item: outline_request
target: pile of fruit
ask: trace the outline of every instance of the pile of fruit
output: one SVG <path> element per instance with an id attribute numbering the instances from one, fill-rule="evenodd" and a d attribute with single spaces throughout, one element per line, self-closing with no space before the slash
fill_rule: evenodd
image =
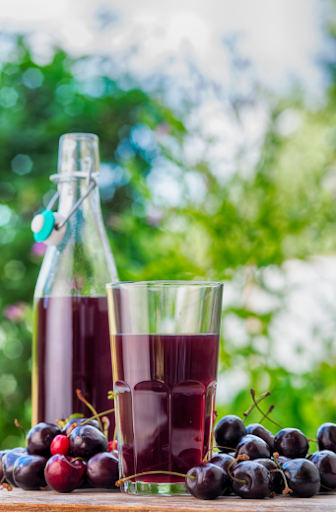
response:
<path id="1" fill-rule="evenodd" d="M 277 494 L 289 494 L 293 496 L 304 498 L 312 497 L 319 492 L 336 491 L 336 423 L 324 423 L 317 429 L 317 440 L 308 439 L 298 428 L 281 428 L 275 436 L 260 423 L 253 423 L 245 426 L 244 421 L 235 415 L 228 415 L 219 420 L 214 430 L 216 445 L 220 451 L 209 462 L 205 461 L 190 470 L 186 476 L 186 487 L 193 496 L 202 499 L 215 499 L 217 496 L 235 494 L 243 498 L 258 498 L 273 497 Z M 251 394 L 255 405 L 266 419 L 272 420 L 260 410 L 258 404 L 269 392 L 262 395 L 256 400 L 253 388 Z M 319 450 L 309 455 L 309 441 L 317 443 Z M 245 420 L 250 411 L 244 414 Z"/>
<path id="2" fill-rule="evenodd" d="M 118 468 L 118 459 L 111 453 L 107 451 L 110 446 L 96 419 L 75 417 L 67 421 L 62 428 L 56 424 L 42 422 L 33 427 L 28 433 L 26 441 L 26 448 L 17 448 L 0 452 L 0 479 L 4 488 L 10 491 L 14 485 L 25 490 L 37 490 L 49 487 L 58 492 L 70 492 L 80 487 L 114 488 L 119 475 Z"/>
<path id="3" fill-rule="evenodd" d="M 318 428 L 316 440 L 310 440 L 297 428 L 281 428 L 275 436 L 260 423 L 253 423 L 245 426 L 246 419 L 250 411 L 246 411 L 244 421 L 235 415 L 224 416 L 217 424 L 214 430 L 216 444 L 199 464 L 191 469 L 185 476 L 186 487 L 193 496 L 200 499 L 214 499 L 220 496 L 234 494 L 244 498 L 259 498 L 272 497 L 278 494 L 287 494 L 304 498 L 313 496 L 319 492 L 336 491 L 336 423 L 325 423 Z M 93 487 L 111 489 L 122 484 L 125 479 L 119 480 L 118 461 L 115 441 L 108 442 L 97 412 L 94 418 L 73 417 L 60 424 L 40 423 L 32 428 L 27 435 L 26 447 L 0 452 L 0 485 L 10 491 L 14 485 L 28 491 L 49 488 L 59 492 L 70 492 L 76 489 Z M 270 419 L 268 415 L 273 405 L 265 416 L 258 404 L 269 392 L 255 399 L 254 391 L 250 390 L 254 403 L 250 409 L 257 407 L 266 419 Z M 317 443 L 319 450 L 309 455 L 309 440 Z M 215 449 L 221 452 L 212 456 Z"/>

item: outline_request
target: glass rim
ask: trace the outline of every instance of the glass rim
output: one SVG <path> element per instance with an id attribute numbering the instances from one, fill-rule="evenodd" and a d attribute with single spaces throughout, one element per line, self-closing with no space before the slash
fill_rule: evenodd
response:
<path id="1" fill-rule="evenodd" d="M 60 140 L 68 139 L 85 140 L 92 140 L 99 141 L 99 137 L 96 134 L 84 132 L 71 132 L 63 134 L 60 138 Z"/>
<path id="2" fill-rule="evenodd" d="M 124 287 L 128 287 L 130 284 L 132 287 L 147 288 L 151 286 L 164 288 L 165 286 L 170 287 L 181 287 L 185 286 L 211 288 L 218 288 L 223 287 L 223 282 L 211 281 L 197 281 L 175 280 L 155 280 L 151 281 L 122 281 L 107 283 L 106 285 L 106 289 L 116 289 Z"/>

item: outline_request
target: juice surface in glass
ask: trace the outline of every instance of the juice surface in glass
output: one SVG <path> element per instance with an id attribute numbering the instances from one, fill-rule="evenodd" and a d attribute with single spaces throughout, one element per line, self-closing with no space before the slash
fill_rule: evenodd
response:
<path id="1" fill-rule="evenodd" d="M 185 474 L 190 468 L 201 462 L 210 446 L 214 412 L 219 336 L 215 334 L 169 335 L 120 334 L 112 337 L 112 344 L 114 355 L 114 390 L 116 394 L 119 451 L 123 476 L 130 476 L 137 473 L 156 470 L 177 472 Z M 171 475 L 143 475 L 140 480 L 148 482 L 183 482 L 185 478 Z"/>
<path id="2" fill-rule="evenodd" d="M 76 394 L 76 389 L 80 389 L 83 395 L 94 407 L 100 413 L 113 407 L 113 401 L 107 399 L 108 392 L 113 388 L 107 306 L 107 297 L 92 297 L 78 296 L 60 297 L 54 296 L 35 299 L 34 366 L 37 370 L 33 386 L 33 392 L 36 397 L 33 410 L 34 424 L 42 421 L 53 422 L 57 419 L 64 419 L 74 412 L 82 413 L 86 417 L 92 415 L 86 405 L 79 400 Z M 111 424 L 110 431 L 113 436 L 114 422 L 114 415 L 110 413 L 109 417 Z"/>

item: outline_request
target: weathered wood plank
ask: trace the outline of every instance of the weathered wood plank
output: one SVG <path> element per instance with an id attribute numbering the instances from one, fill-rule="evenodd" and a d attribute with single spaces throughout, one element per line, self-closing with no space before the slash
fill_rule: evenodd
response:
<path id="1" fill-rule="evenodd" d="M 336 511 L 336 495 L 324 494 L 310 499 L 300 499 L 287 496 L 261 500 L 246 500 L 236 497 L 223 497 L 213 501 L 201 501 L 189 496 L 183 497 L 139 497 L 122 494 L 119 490 L 110 492 L 94 491 L 79 491 L 69 494 L 59 494 L 53 491 L 27 492 L 15 488 L 12 492 L 0 491 L 0 512 L 116 512 L 198 512 L 202 511 L 221 512 L 270 512 L 327 512 Z"/>

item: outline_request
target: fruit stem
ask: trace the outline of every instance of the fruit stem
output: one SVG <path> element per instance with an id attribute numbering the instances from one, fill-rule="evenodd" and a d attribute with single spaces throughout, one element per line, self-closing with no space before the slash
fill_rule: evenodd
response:
<path id="1" fill-rule="evenodd" d="M 101 431 L 103 431 L 103 428 L 102 423 L 99 416 L 97 412 L 94 408 L 83 396 L 80 389 L 76 389 L 76 393 L 79 400 L 80 400 L 91 410 L 94 415 L 94 419 L 95 418 L 98 420 Z"/>
<path id="2" fill-rule="evenodd" d="M 244 454 L 240 454 L 231 462 L 227 469 L 227 473 L 232 480 L 242 483 L 247 483 L 247 481 L 246 480 L 238 479 L 232 475 L 231 470 L 231 466 L 232 468 L 233 464 L 240 460 L 244 461 L 245 460 L 249 460 L 250 458 L 248 455 Z"/>
<path id="3" fill-rule="evenodd" d="M 103 412 L 95 415 L 91 417 L 86 419 L 86 420 L 81 423 L 81 425 L 84 425 L 93 419 L 97 419 L 97 418 L 113 412 L 116 410 L 113 408 Z"/>
<path id="4" fill-rule="evenodd" d="M 78 470 L 78 467 L 72 464 L 74 462 L 78 461 L 78 460 L 83 462 L 87 462 L 86 460 L 80 457 L 78 457 L 71 459 L 71 462 L 66 456 L 65 458 L 67 463 L 73 468 L 77 470 Z"/>
<path id="5" fill-rule="evenodd" d="M 266 418 L 274 424 L 278 426 L 281 430 L 283 427 L 277 423 L 272 419 L 267 416 L 263 412 L 260 408 L 258 404 L 258 403 L 255 398 L 255 394 L 253 389 L 251 389 L 251 395 L 254 402 L 255 406 L 258 410 L 263 416 L 265 418 Z"/>
<path id="6" fill-rule="evenodd" d="M 118 487 L 123 483 L 126 481 L 136 477 L 144 475 L 157 474 L 165 474 L 169 475 L 178 476 L 186 478 L 190 478 L 194 480 L 196 479 L 196 477 L 191 475 L 188 475 L 180 473 L 167 471 L 146 471 L 144 472 L 135 474 L 128 477 L 122 478 L 115 482 L 115 485 Z"/>
<path id="7" fill-rule="evenodd" d="M 281 473 L 282 476 L 285 484 L 285 488 L 282 492 L 283 495 L 285 495 L 289 493 L 293 493 L 292 489 L 289 488 L 287 480 L 285 475 L 282 469 L 272 469 L 274 470 L 270 470 L 270 472 L 277 472 Z"/>
<path id="8" fill-rule="evenodd" d="M 262 394 L 256 399 L 255 398 L 255 392 L 253 388 L 252 387 L 250 391 L 254 401 L 254 402 L 250 407 L 245 413 L 243 413 L 244 418 L 243 422 L 245 423 L 246 419 L 257 405 L 260 402 L 265 398 L 270 395 L 270 391 L 268 391 Z"/>
<path id="9" fill-rule="evenodd" d="M 306 439 L 310 442 L 314 442 L 316 443 L 319 442 L 315 439 L 308 438 Z"/>
<path id="10" fill-rule="evenodd" d="M 71 433 L 78 425 L 78 424 L 74 422 L 69 428 L 69 433 L 67 434 L 67 438 L 70 438 Z"/>
<path id="11" fill-rule="evenodd" d="M 17 419 L 15 419 L 14 422 L 16 427 L 20 429 L 23 433 L 23 440 L 21 444 L 21 447 L 23 447 L 25 443 L 26 438 L 26 434 L 25 430 L 19 423 Z"/>
<path id="12" fill-rule="evenodd" d="M 278 468 L 281 469 L 281 467 L 277 460 L 278 456 L 279 458 L 279 454 L 278 452 L 274 452 L 273 455 L 274 461 Z"/>
<path id="13" fill-rule="evenodd" d="M 259 424 L 261 424 L 267 416 L 267 419 L 269 419 L 268 416 L 273 410 L 275 406 L 273 403 L 269 408 L 267 413 L 260 419 Z"/>
<path id="14" fill-rule="evenodd" d="M 225 449 L 231 451 L 231 452 L 236 450 L 232 447 L 220 446 L 215 446 L 213 447 L 208 449 L 203 458 L 202 462 L 205 462 L 207 459 L 207 455 L 212 451 L 216 449 L 220 450 L 221 449 Z"/>
<path id="15" fill-rule="evenodd" d="M 108 430 L 110 425 L 110 421 L 108 417 L 107 416 L 103 416 L 102 419 L 102 421 L 104 428 L 103 432 L 107 440 L 108 440 Z"/>
<path id="16" fill-rule="evenodd" d="M 3 483 L 2 486 L 3 489 L 4 487 L 7 491 L 11 491 L 13 490 L 13 486 L 7 483 Z"/>
<path id="17" fill-rule="evenodd" d="M 329 491 L 336 492 L 336 489 L 333 489 L 323 485 L 324 484 L 320 484 L 321 487 Z"/>
<path id="18" fill-rule="evenodd" d="M 61 429 L 65 426 L 66 422 L 64 420 L 58 419 L 54 422 L 59 426 L 60 430 Z"/>

